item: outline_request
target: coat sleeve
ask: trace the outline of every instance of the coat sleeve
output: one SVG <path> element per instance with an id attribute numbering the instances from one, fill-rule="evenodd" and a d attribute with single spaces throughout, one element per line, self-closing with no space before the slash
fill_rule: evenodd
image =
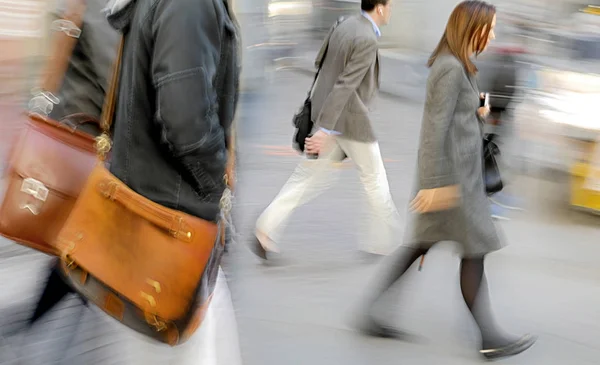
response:
<path id="1" fill-rule="evenodd" d="M 421 133 L 421 139 L 419 151 L 418 164 L 421 189 L 430 189 L 452 185 L 458 182 L 452 162 L 452 157 L 447 155 L 447 144 L 455 109 L 460 92 L 460 87 L 464 72 L 461 66 L 452 64 L 437 70 L 437 74 L 433 76 L 428 86 L 427 97 Z"/>
<path id="2" fill-rule="evenodd" d="M 376 41 L 368 38 L 358 40 L 354 45 L 351 51 L 347 62 L 343 70 L 340 74 L 332 90 L 323 104 L 323 107 L 317 119 L 316 125 L 329 130 L 334 130 L 337 123 L 352 94 L 357 90 L 372 64 L 376 61 L 378 45 Z"/>
<path id="3" fill-rule="evenodd" d="M 213 6 L 189 6 L 190 1 L 161 1 L 157 7 L 152 26 L 152 38 L 154 42 L 151 71 L 156 92 L 156 120 L 161 131 L 160 138 L 175 161 L 179 163 L 198 187 L 213 189 L 222 185 L 221 179 L 214 178 L 223 176 L 227 159 L 225 133 L 218 116 L 217 95 L 213 82 L 216 77 L 220 54 L 221 27 L 218 21 L 216 11 Z"/>

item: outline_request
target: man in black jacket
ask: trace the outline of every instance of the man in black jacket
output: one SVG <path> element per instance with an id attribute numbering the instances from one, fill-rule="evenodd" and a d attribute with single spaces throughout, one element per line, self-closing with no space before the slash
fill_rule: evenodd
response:
<path id="1" fill-rule="evenodd" d="M 110 158 L 110 171 L 137 193 L 159 204 L 211 221 L 219 219 L 219 201 L 225 189 L 223 178 L 227 160 L 227 144 L 237 103 L 239 73 L 238 30 L 225 0 L 111 0 L 106 8 L 109 23 L 125 37 L 113 130 L 113 145 Z M 118 322 L 110 320 L 97 307 L 84 305 L 71 294 L 55 270 L 45 289 L 33 319 L 41 319 L 63 296 L 69 305 L 61 305 L 49 313 L 58 329 L 56 333 L 46 334 L 33 330 L 23 346 L 28 348 L 22 351 L 28 364 L 48 363 L 48 354 L 59 363 L 88 364 L 95 363 L 113 364 L 122 363 L 167 364 L 200 363 L 201 350 L 189 351 L 185 347 L 198 346 L 198 340 L 190 339 L 189 345 L 170 348 L 140 338 Z"/>
<path id="2" fill-rule="evenodd" d="M 225 187 L 223 178 L 227 157 L 226 144 L 237 101 L 238 74 L 237 31 L 223 0 L 156 0 L 152 1 L 116 0 L 110 5 L 108 18 L 113 27 L 125 34 L 125 44 L 113 135 L 114 139 L 111 160 L 111 172 L 136 192 L 162 205 L 214 222 L 219 212 L 219 200 Z"/>

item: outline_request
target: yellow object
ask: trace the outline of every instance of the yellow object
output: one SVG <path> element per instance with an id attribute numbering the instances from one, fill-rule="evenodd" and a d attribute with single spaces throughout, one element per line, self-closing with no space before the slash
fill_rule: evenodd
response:
<path id="1" fill-rule="evenodd" d="M 600 215 L 600 167 L 594 166 L 588 163 L 581 162 L 574 165 L 571 172 L 572 177 L 571 186 L 571 205 L 578 208 L 591 211 Z"/>
<path id="2" fill-rule="evenodd" d="M 583 13 L 596 15 L 600 15 L 600 7 L 596 6 L 588 6 L 587 8 L 583 9 L 582 10 Z"/>

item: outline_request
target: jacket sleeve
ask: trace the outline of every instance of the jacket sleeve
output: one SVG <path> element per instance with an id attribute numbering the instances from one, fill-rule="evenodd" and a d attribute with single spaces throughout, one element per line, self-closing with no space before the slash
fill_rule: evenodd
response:
<path id="1" fill-rule="evenodd" d="M 337 123 L 352 94 L 357 90 L 371 66 L 376 61 L 378 45 L 376 41 L 371 39 L 360 39 L 353 47 L 350 52 L 349 58 L 344 68 L 340 74 L 332 90 L 323 104 L 322 110 L 318 116 L 316 124 L 321 127 L 330 130 L 334 130 Z"/>
<path id="2" fill-rule="evenodd" d="M 152 38 L 154 42 L 151 71 L 156 92 L 156 118 L 160 131 L 161 141 L 197 187 L 207 188 L 211 190 L 221 186 L 227 158 L 225 136 L 218 117 L 217 96 L 213 82 L 216 76 L 220 53 L 220 30 L 215 9 L 211 6 L 189 6 L 190 1 L 161 1 L 157 7 L 152 27 Z"/>
<path id="3" fill-rule="evenodd" d="M 425 189 L 437 188 L 456 184 L 458 182 L 452 162 L 452 157 L 447 155 L 448 150 L 446 145 L 460 90 L 461 81 L 463 77 L 463 71 L 461 65 L 450 65 L 443 69 L 439 70 L 439 73 L 428 86 L 427 96 L 421 134 L 418 163 L 420 182 L 420 188 Z"/>

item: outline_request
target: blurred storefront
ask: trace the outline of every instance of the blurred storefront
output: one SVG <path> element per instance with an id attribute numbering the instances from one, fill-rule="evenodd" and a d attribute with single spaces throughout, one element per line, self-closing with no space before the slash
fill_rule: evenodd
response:
<path id="1" fill-rule="evenodd" d="M 41 0 L 0 0 L 0 140 L 0 174 L 4 167 L 4 160 L 11 142 L 18 133 L 23 124 L 24 118 L 22 114 L 23 108 L 28 98 L 29 91 L 39 75 L 39 66 L 44 58 L 46 49 L 44 40 L 47 34 L 45 30 L 47 26 L 46 17 L 47 11 L 52 2 Z"/>
<path id="2" fill-rule="evenodd" d="M 47 25 L 46 18 L 48 7 L 52 5 L 52 1 L 36 0 L 0 0 L 0 49 L 3 49 L 0 53 L 0 97 L 3 102 L 11 102 L 18 98 L 22 97 L 25 90 L 30 84 L 31 78 L 35 73 L 35 61 L 45 55 L 44 39 L 47 33 L 45 30 Z"/>
<path id="3" fill-rule="evenodd" d="M 537 81 L 535 86 L 525 91 L 523 101 L 517 108 L 515 116 L 521 148 L 520 155 L 529 165 L 563 172 L 571 176 L 569 186 L 564 188 L 570 190 L 571 205 L 600 214 L 600 159 L 600 119 L 595 107 L 600 97 L 600 75 L 588 73 L 575 72 L 549 68 L 539 68 L 535 74 Z"/>

